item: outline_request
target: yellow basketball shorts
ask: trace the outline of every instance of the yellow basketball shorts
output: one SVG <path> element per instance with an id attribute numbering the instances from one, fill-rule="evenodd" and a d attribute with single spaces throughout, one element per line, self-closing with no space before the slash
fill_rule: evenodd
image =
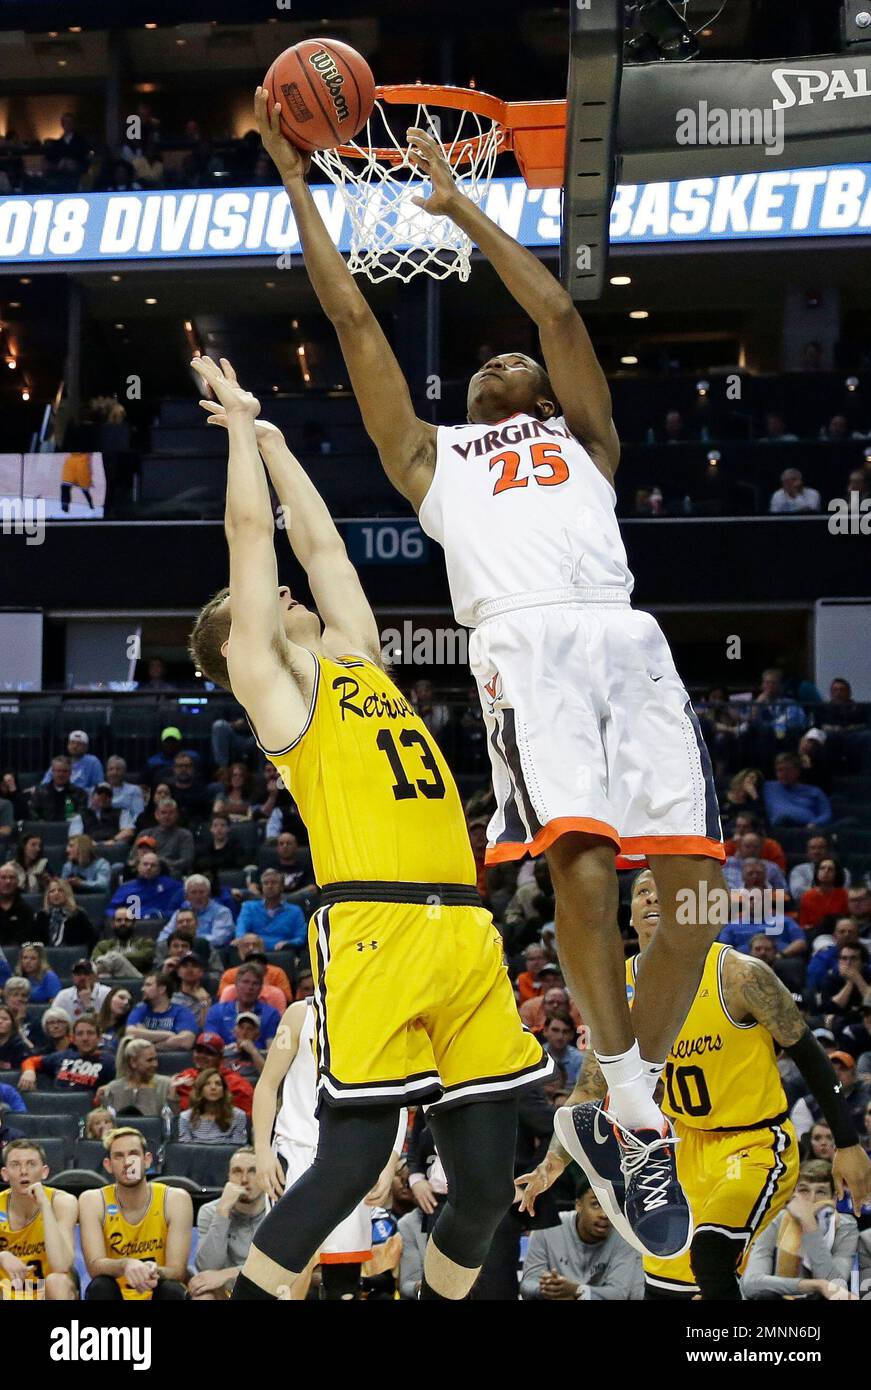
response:
<path id="1" fill-rule="evenodd" d="M 311 918 L 309 937 L 315 988 L 318 1101 L 338 1105 L 438 1102 L 441 1108 L 475 1099 L 497 1098 L 549 1076 L 553 1064 L 535 1038 L 521 1023 L 504 963 L 502 938 L 474 889 L 464 885 L 386 884 L 330 884 L 323 892 L 325 903 Z"/>
<path id="2" fill-rule="evenodd" d="M 700 1131 L 673 1121 L 679 1143 L 676 1150 L 677 1172 L 692 1211 L 696 1233 L 706 1229 L 727 1235 L 735 1241 L 738 1272 L 743 1272 L 752 1242 L 790 1200 L 798 1173 L 798 1141 L 790 1120 L 783 1119 L 752 1130 Z M 645 1256 L 643 1262 L 646 1283 L 656 1291 L 691 1295 L 698 1292 L 688 1253 L 668 1261 Z"/>

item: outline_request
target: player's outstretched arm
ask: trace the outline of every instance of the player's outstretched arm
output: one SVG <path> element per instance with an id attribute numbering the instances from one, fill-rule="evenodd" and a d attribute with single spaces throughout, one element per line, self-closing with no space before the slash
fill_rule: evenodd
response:
<path id="1" fill-rule="evenodd" d="M 270 423 L 257 418 L 255 432 L 258 446 L 281 505 L 285 531 L 294 554 L 306 573 L 315 603 L 325 624 L 324 643 L 335 654 L 354 652 L 368 656 L 380 664 L 380 645 L 377 624 L 355 569 L 348 558 L 345 546 L 325 503 L 299 461 L 288 447 L 281 431 Z M 226 413 L 216 401 L 201 400 L 200 404 L 208 415 L 208 423 L 226 428 Z"/>
<path id="2" fill-rule="evenodd" d="M 429 487 L 435 463 L 435 427 L 417 417 L 404 374 L 373 313 L 329 235 L 304 179 L 307 165 L 301 153 L 282 136 L 279 126 L 280 102 L 269 109 L 266 89 L 258 86 L 255 96 L 255 119 L 264 147 L 276 166 L 289 196 L 298 228 L 307 272 L 323 311 L 335 327 L 367 432 L 375 445 L 390 481 L 415 507 L 419 507 Z"/>
<path id="3" fill-rule="evenodd" d="M 435 216 L 447 215 L 478 245 L 518 304 L 538 326 L 547 371 L 571 431 L 585 444 L 598 466 L 611 477 L 619 462 L 619 445 L 612 419 L 610 390 L 585 326 L 569 295 L 535 255 L 498 227 L 478 206 L 460 192 L 438 144 L 424 131 L 413 127 L 408 132 L 412 163 L 432 182 L 432 196 L 412 199 Z"/>
<path id="4" fill-rule="evenodd" d="M 551 1187 L 573 1160 L 554 1134 L 544 1158 L 531 1173 L 521 1175 L 515 1179 L 515 1200 L 521 1212 L 534 1213 L 536 1199 L 544 1191 Z M 607 1090 L 604 1078 L 591 1045 L 589 1044 L 577 1082 L 565 1102 L 567 1108 L 590 1101 L 604 1100 Z"/>
<path id="5" fill-rule="evenodd" d="M 274 523 L 266 478 L 256 441 L 255 422 L 261 404 L 238 384 L 232 365 L 224 358 L 219 365 L 207 357 L 196 357 L 191 364 L 203 383 L 211 388 L 225 413 L 229 442 L 225 526 L 230 558 L 231 629 L 225 653 L 233 692 L 249 712 L 265 747 L 285 747 L 305 725 L 314 678 L 311 656 L 288 640 L 283 628 L 274 542 Z"/>
<path id="6" fill-rule="evenodd" d="M 859 1212 L 871 1189 L 871 1161 L 861 1148 L 855 1126 L 843 1098 L 840 1085 L 827 1056 L 801 1016 L 789 991 L 765 962 L 729 950 L 724 966 L 723 974 L 725 1001 L 728 1012 L 738 1022 L 751 1018 L 766 1028 L 797 1065 L 831 1129 L 836 1146 L 833 1173 L 839 1193 L 849 1190 L 855 1211 Z"/>

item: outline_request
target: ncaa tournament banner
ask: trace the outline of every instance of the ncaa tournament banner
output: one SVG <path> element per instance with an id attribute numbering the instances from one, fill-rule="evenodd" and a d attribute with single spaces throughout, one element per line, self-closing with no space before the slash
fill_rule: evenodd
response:
<path id="1" fill-rule="evenodd" d="M 9 196 L 0 198 L 0 265 L 62 265 L 98 261 L 147 261 L 297 254 L 301 246 L 289 201 L 283 189 L 229 189 Z M 611 211 L 610 237 L 612 246 L 764 239 L 868 235 L 871 230 L 871 163 L 785 170 L 785 169 L 618 186 Z M 483 202 L 484 209 L 504 230 L 529 247 L 559 245 L 562 189 L 529 189 L 521 178 L 494 180 Z M 350 226 L 339 190 L 322 184 L 311 191 L 337 248 L 349 250 Z"/>

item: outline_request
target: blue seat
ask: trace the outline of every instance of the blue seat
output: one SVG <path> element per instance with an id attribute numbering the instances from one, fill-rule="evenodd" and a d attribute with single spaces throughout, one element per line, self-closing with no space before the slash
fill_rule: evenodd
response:
<path id="1" fill-rule="evenodd" d="M 34 1114 L 46 1115 L 61 1114 L 81 1117 L 87 1114 L 93 1104 L 93 1097 L 90 1093 L 71 1090 L 47 1090 L 24 1093 L 28 1111 Z"/>
<path id="2" fill-rule="evenodd" d="M 164 1155 L 163 1173 L 189 1178 L 206 1189 L 221 1189 L 227 1181 L 230 1159 L 240 1146 L 232 1144 L 204 1144 L 175 1142 L 167 1145 Z"/>

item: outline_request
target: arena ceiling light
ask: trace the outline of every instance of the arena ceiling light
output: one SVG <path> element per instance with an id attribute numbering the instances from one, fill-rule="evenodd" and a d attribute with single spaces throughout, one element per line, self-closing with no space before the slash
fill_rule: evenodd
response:
<path id="1" fill-rule="evenodd" d="M 646 320 L 649 316 L 649 311 L 640 309 L 638 310 L 630 311 L 629 315 L 630 319 L 639 320 Z"/>
<path id="2" fill-rule="evenodd" d="M 157 299 L 153 297 L 149 297 L 144 300 L 146 305 L 153 306 L 157 304 Z"/>
<path id="3" fill-rule="evenodd" d="M 614 286 L 626 286 L 632 283 L 630 276 L 624 275 L 617 275 L 610 277 L 610 284 Z"/>
<path id="4" fill-rule="evenodd" d="M 621 365 L 630 366 L 634 366 L 638 365 L 639 360 L 637 356 L 633 355 L 625 355 L 620 358 Z"/>

